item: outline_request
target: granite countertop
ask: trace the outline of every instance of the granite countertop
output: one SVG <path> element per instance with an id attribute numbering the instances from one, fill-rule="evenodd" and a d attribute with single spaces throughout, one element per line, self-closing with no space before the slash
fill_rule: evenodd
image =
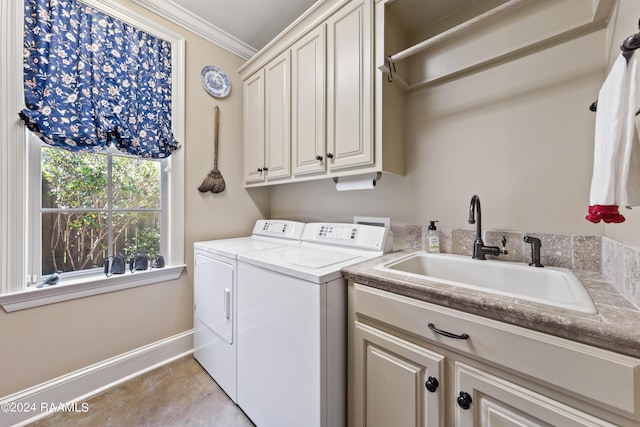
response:
<path id="1" fill-rule="evenodd" d="M 501 296 L 443 284 L 419 278 L 410 278 L 399 273 L 388 272 L 374 269 L 376 265 L 405 256 L 416 251 L 412 250 L 404 250 L 384 255 L 362 263 L 343 268 L 342 272 L 345 277 L 358 283 L 390 292 L 530 329 L 635 357 L 640 357 L 640 310 L 622 295 L 598 273 L 579 271 L 574 271 L 577 277 L 583 282 L 593 301 L 598 312 L 594 315 L 545 305 L 515 298 Z"/>

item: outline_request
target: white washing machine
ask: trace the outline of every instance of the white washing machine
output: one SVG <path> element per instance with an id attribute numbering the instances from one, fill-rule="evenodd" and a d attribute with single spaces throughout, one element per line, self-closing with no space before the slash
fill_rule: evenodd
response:
<path id="1" fill-rule="evenodd" d="M 237 377 L 236 373 L 237 363 L 236 351 L 237 347 L 237 256 L 241 253 L 299 244 L 302 234 L 304 224 L 299 222 L 276 220 L 258 220 L 255 225 L 251 236 L 194 243 L 194 357 L 229 396 L 233 401 L 237 403 Z"/>
<path id="2" fill-rule="evenodd" d="M 383 255 L 388 232 L 382 227 L 354 224 L 312 223 L 306 225 L 299 245 L 246 253 L 238 255 L 238 404 L 257 426 L 262 427 L 338 427 L 346 425 L 346 304 L 347 284 L 340 271 L 342 267 Z"/>

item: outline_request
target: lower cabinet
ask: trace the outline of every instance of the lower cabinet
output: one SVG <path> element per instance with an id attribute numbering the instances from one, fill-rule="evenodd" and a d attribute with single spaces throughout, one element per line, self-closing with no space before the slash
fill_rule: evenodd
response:
<path id="1" fill-rule="evenodd" d="M 463 363 L 455 362 L 455 397 L 455 425 L 468 427 L 511 426 L 561 426 L 565 427 L 580 426 L 611 426 L 615 425 L 587 414 L 555 400 L 546 397 L 531 390 L 508 381 L 477 368 Z"/>
<path id="2" fill-rule="evenodd" d="M 406 426 L 514 427 L 519 426 L 640 426 L 640 360 L 578 343 L 361 285 L 350 283 L 349 298 L 349 314 L 351 322 L 349 333 L 349 425 L 357 427 Z M 521 349 L 531 356 L 523 366 Z"/>
<path id="3" fill-rule="evenodd" d="M 394 336 L 356 321 L 355 328 L 355 356 L 357 360 L 355 402 L 356 425 L 373 427 L 404 426 L 442 426 L 443 401 L 440 383 L 444 371 L 443 366 L 444 356 L 398 338 Z"/>

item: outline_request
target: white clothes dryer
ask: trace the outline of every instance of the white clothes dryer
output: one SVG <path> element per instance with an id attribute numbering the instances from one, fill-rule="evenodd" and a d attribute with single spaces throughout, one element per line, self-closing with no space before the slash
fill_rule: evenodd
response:
<path id="1" fill-rule="evenodd" d="M 386 228 L 358 224 L 313 223 L 306 224 L 300 245 L 239 254 L 238 262 L 238 404 L 258 427 L 338 427 L 346 425 L 346 340 L 347 284 L 340 271 L 342 267 L 383 255 L 387 236 Z"/>
<path id="2" fill-rule="evenodd" d="M 194 357 L 234 402 L 237 402 L 236 350 L 237 346 L 237 309 L 237 255 L 243 253 L 299 244 L 302 235 L 304 224 L 299 222 L 278 220 L 258 220 L 253 229 L 251 236 L 236 238 L 207 241 L 194 243 Z"/>

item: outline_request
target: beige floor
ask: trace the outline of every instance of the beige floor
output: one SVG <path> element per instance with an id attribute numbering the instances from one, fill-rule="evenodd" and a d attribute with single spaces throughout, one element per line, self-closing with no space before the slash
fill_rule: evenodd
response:
<path id="1" fill-rule="evenodd" d="M 185 357 L 125 382 L 86 401 L 88 408 L 87 413 L 59 413 L 30 424 L 31 427 L 105 426 L 149 426 L 160 427 L 164 426 L 243 427 L 253 427 L 252 423 L 218 386 L 197 362 L 191 357 Z"/>

